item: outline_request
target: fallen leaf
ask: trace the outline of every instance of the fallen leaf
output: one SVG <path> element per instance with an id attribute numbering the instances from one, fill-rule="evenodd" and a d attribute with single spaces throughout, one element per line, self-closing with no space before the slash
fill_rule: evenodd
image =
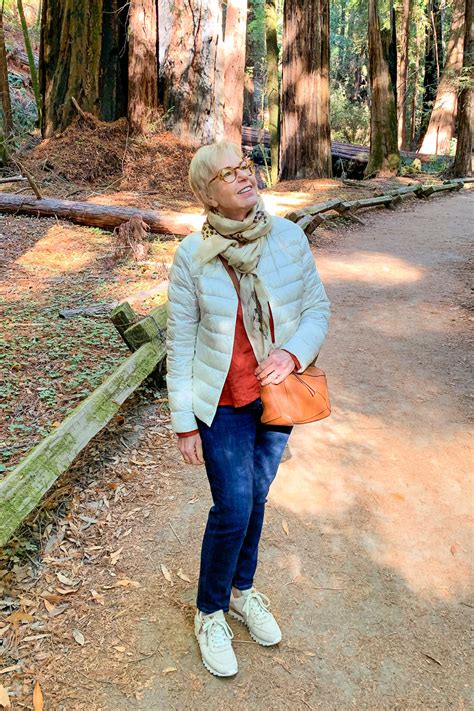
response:
<path id="1" fill-rule="evenodd" d="M 62 584 L 67 586 L 70 587 L 75 587 L 78 585 L 78 581 L 74 581 L 70 579 L 65 575 L 59 572 L 56 575 L 58 579 Z"/>
<path id="2" fill-rule="evenodd" d="M 10 702 L 8 694 L 6 690 L 3 685 L 0 685 L 0 706 L 4 708 L 10 708 Z"/>
<path id="3" fill-rule="evenodd" d="M 55 607 L 50 613 L 49 611 L 49 617 L 54 617 L 58 616 L 67 610 L 70 606 L 69 604 L 65 603 Z"/>
<path id="4" fill-rule="evenodd" d="M 72 633 L 73 636 L 75 640 L 79 645 L 84 646 L 85 642 L 85 640 L 84 636 L 79 629 L 74 629 Z"/>
<path id="5" fill-rule="evenodd" d="M 57 589 L 56 587 L 57 592 L 61 595 L 67 595 L 72 594 L 78 591 L 78 588 L 67 589 L 58 587 Z"/>
<path id="6" fill-rule="evenodd" d="M 177 671 L 177 668 L 173 667 L 166 667 L 162 672 L 163 676 L 164 675 Z"/>
<path id="7" fill-rule="evenodd" d="M 123 646 L 115 646 L 113 647 L 116 651 L 121 652 L 125 652 L 126 648 Z"/>
<path id="8" fill-rule="evenodd" d="M 460 548 L 460 545 L 457 543 L 455 543 L 451 545 L 450 550 L 451 553 L 454 557 Z"/>
<path id="9" fill-rule="evenodd" d="M 26 623 L 34 621 L 34 616 L 30 614 L 19 611 L 16 611 L 8 616 L 6 619 L 7 622 L 14 623 L 19 623 L 24 622 Z"/>
<path id="10" fill-rule="evenodd" d="M 167 567 L 163 564 L 161 564 L 161 569 L 162 573 L 166 580 L 172 584 L 173 584 L 172 578 L 170 573 Z"/>
<path id="11" fill-rule="evenodd" d="M 42 711 L 44 702 L 42 690 L 39 682 L 36 682 L 33 693 L 33 703 L 34 711 Z"/>
<path id="12" fill-rule="evenodd" d="M 94 601 L 98 603 L 99 604 L 103 605 L 105 604 L 104 600 L 104 596 L 100 594 L 95 590 L 91 588 L 91 595 Z"/>
<path id="13" fill-rule="evenodd" d="M 289 527 L 287 522 L 284 518 L 282 522 L 282 527 L 286 535 L 289 536 Z"/>
<path id="14" fill-rule="evenodd" d="M 141 587 L 140 583 L 139 582 L 128 579 L 120 579 L 110 586 L 103 586 L 104 589 L 110 589 L 118 587 L 137 587 L 135 588 Z"/>
<path id="15" fill-rule="evenodd" d="M 191 583 L 191 581 L 189 577 L 185 574 L 183 573 L 181 569 L 179 569 L 178 574 L 177 572 L 178 577 L 185 581 L 189 583 Z"/>
<path id="16" fill-rule="evenodd" d="M 48 599 L 44 599 L 44 603 L 46 610 L 50 613 L 55 609 L 55 605 L 47 600 Z"/>
<path id="17" fill-rule="evenodd" d="M 43 593 L 42 596 L 44 599 L 51 603 L 54 603 L 61 602 L 63 598 L 63 596 L 58 594 L 52 593 Z"/>
<path id="18" fill-rule="evenodd" d="M 110 561 L 111 565 L 116 565 L 117 562 L 120 556 L 123 549 L 122 547 L 115 551 L 116 552 L 110 554 Z"/>

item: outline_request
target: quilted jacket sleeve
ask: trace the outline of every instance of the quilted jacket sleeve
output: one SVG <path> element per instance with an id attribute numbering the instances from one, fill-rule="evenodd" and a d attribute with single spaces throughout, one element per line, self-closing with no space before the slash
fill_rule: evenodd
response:
<path id="1" fill-rule="evenodd" d="M 299 227 L 300 235 L 301 258 L 303 269 L 303 278 L 304 286 L 301 317 L 297 332 L 286 342 L 281 347 L 297 357 L 301 365 L 300 373 L 314 361 L 326 337 L 330 315 L 330 304 L 315 264 L 313 255 L 310 249 L 305 233 Z"/>
<path id="2" fill-rule="evenodd" d="M 192 379 L 192 373 L 199 318 L 199 308 L 192 278 L 189 267 L 189 257 L 181 245 L 176 252 L 169 279 L 168 300 L 167 349 L 167 381 L 172 429 L 176 432 L 185 432 L 195 430 L 198 426 L 193 412 Z"/>

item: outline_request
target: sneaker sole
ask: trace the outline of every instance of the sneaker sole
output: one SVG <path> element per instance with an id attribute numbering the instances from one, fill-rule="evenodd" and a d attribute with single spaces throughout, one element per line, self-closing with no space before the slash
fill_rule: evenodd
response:
<path id="1" fill-rule="evenodd" d="M 211 667 L 204 659 L 204 658 L 201 651 L 201 654 L 202 662 L 205 668 L 213 675 L 217 677 L 226 678 L 228 678 L 234 676 L 238 673 L 238 668 L 234 671 L 227 674 L 222 673 L 212 668 Z M 199 646 L 199 642 L 197 634 L 195 633 L 196 640 L 198 641 Z"/>
<path id="2" fill-rule="evenodd" d="M 259 644 L 259 645 L 267 647 L 274 646 L 280 643 L 282 639 L 281 635 L 277 641 L 271 642 L 266 641 L 259 638 L 253 633 L 248 625 L 240 614 L 236 612 L 230 607 L 228 614 L 232 617 L 240 622 L 245 625 L 249 633 L 253 640 Z"/>

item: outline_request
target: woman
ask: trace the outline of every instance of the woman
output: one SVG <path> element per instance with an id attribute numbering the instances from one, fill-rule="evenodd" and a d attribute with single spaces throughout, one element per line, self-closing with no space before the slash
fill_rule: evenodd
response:
<path id="1" fill-rule="evenodd" d="M 167 380 L 172 423 L 183 459 L 188 464 L 205 464 L 214 504 L 210 510 L 202 546 L 195 629 L 205 667 L 216 676 L 231 676 L 237 673 L 237 662 L 232 646 L 232 632 L 225 619 L 226 612 L 246 624 L 253 639 L 265 647 L 279 643 L 282 633 L 270 610 L 268 598 L 253 586 L 267 494 L 278 468 L 291 428 L 266 426 L 260 422 L 262 407 L 259 395 L 261 385 L 281 382 L 295 369 L 301 371 L 314 361 L 326 336 L 330 307 L 304 233 L 292 221 L 268 215 L 258 194 L 254 170 L 237 145 L 222 142 L 200 148 L 190 162 L 189 183 L 208 215 L 202 230 L 186 237 L 177 249 L 170 275 L 167 351 Z"/>

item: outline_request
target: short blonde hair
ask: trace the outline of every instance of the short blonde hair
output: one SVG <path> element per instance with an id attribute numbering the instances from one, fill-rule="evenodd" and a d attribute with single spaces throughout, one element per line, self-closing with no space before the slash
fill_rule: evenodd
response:
<path id="1" fill-rule="evenodd" d="M 194 194 L 203 205 L 207 212 L 211 207 L 208 202 L 208 195 L 207 191 L 209 183 L 216 174 L 217 170 L 216 165 L 223 154 L 229 152 L 233 152 L 239 161 L 243 155 L 241 148 L 237 144 L 226 141 L 220 141 L 209 145 L 203 146 L 197 150 L 190 164 L 188 177 L 190 186 Z"/>

